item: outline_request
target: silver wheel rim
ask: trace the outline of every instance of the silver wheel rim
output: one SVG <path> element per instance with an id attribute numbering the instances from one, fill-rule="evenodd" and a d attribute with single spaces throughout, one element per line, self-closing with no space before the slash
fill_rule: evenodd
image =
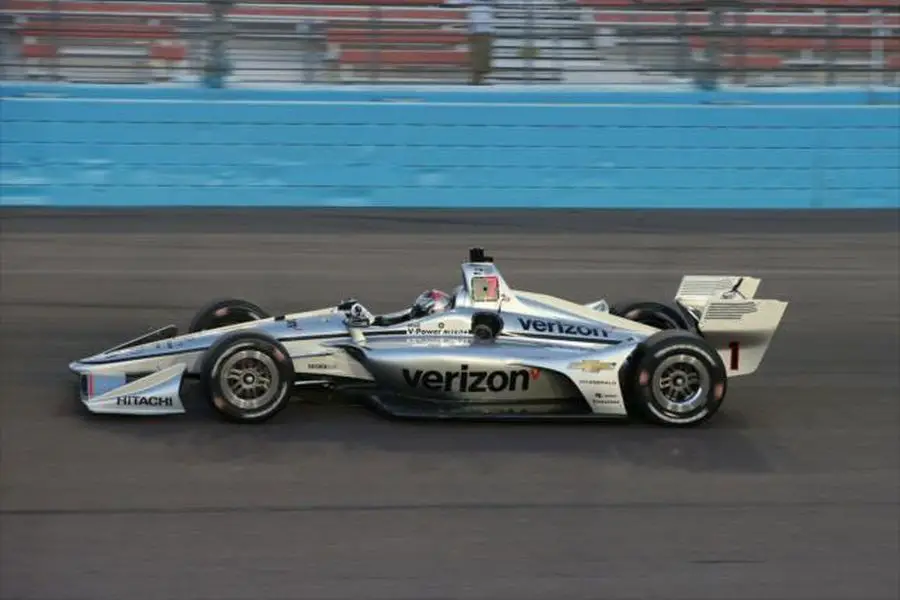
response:
<path id="1" fill-rule="evenodd" d="M 660 408 L 672 414 L 683 415 L 693 412 L 705 405 L 711 384 L 711 378 L 708 370 L 704 363 L 695 357 L 683 353 L 666 358 L 657 368 L 653 377 L 652 384 L 653 395 Z"/>
<path id="2" fill-rule="evenodd" d="M 245 350 L 236 353 L 226 359 L 222 365 L 220 379 L 222 386 L 222 393 L 227 402 L 242 410 L 255 410 L 265 406 L 274 398 L 278 390 L 279 376 L 277 367 L 273 359 L 264 353 L 256 350 Z"/>

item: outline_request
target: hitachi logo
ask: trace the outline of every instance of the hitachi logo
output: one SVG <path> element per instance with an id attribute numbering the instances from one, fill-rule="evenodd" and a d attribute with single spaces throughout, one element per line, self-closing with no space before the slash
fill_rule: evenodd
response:
<path id="1" fill-rule="evenodd" d="M 134 406 L 173 406 L 173 400 L 171 397 L 145 396 L 129 395 L 127 396 L 118 396 L 116 399 L 117 405 Z"/>
<path id="2" fill-rule="evenodd" d="M 517 319 L 522 328 L 526 331 L 531 331 L 539 333 L 549 333 L 559 335 L 565 335 L 585 337 L 607 337 L 608 335 L 606 331 L 598 327 L 587 325 L 581 325 L 563 322 L 558 320 L 550 321 L 538 319 L 522 318 Z"/>
<path id="3" fill-rule="evenodd" d="M 539 378 L 540 372 L 536 369 L 519 369 L 508 372 L 504 371 L 479 371 L 469 370 L 469 365 L 462 364 L 459 371 L 448 371 L 442 372 L 434 370 L 424 371 L 420 370 L 412 371 L 404 368 L 403 376 L 408 386 L 415 388 L 420 387 L 433 391 L 482 393 L 489 392 L 514 391 L 525 391 L 529 389 L 531 380 Z"/>

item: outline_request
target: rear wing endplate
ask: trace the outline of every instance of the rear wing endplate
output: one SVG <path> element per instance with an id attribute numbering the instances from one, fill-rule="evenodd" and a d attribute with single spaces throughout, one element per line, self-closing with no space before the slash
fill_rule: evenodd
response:
<path id="1" fill-rule="evenodd" d="M 762 279 L 745 276 L 723 276 L 703 275 L 683 277 L 674 300 L 693 312 L 698 319 L 698 327 L 704 337 L 717 351 L 723 359 L 729 377 L 752 374 L 758 369 L 783 318 L 788 302 L 771 299 L 759 299 L 755 297 Z"/>

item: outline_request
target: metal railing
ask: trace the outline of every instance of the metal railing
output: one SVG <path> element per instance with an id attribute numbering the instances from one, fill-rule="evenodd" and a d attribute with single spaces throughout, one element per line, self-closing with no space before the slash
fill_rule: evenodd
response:
<path id="1" fill-rule="evenodd" d="M 161 82 L 211 86 L 290 85 L 309 83 L 479 83 L 478 51 L 488 49 L 491 57 L 484 83 L 685 84 L 713 87 L 727 82 L 745 85 L 842 84 L 900 85 L 900 4 L 894 0 L 794 2 L 719 0 L 491 0 L 488 6 L 489 33 L 478 37 L 471 34 L 484 7 L 464 4 L 462 0 L 345 0 L 295 1 L 170 0 L 159 2 L 128 0 L 5 0 L 0 6 L 0 36 L 3 79 L 84 82 Z"/>

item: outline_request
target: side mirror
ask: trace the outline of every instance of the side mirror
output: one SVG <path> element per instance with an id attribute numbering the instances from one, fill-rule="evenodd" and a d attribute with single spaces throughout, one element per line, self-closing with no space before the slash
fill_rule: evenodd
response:
<path id="1" fill-rule="evenodd" d="M 372 324 L 374 317 L 361 303 L 354 302 L 344 310 L 345 315 L 347 319 L 348 325 L 358 327 L 366 327 Z"/>
<path id="2" fill-rule="evenodd" d="M 473 334 L 477 339 L 486 340 L 493 340 L 499 335 L 503 328 L 503 321 L 499 314 L 491 312 L 480 312 L 473 315 L 471 321 L 471 327 Z"/>
<path id="3" fill-rule="evenodd" d="M 354 305 L 358 303 L 358 300 L 352 297 L 344 299 L 340 301 L 336 307 L 338 311 L 345 312 L 349 311 Z"/>
<path id="4" fill-rule="evenodd" d="M 607 313 L 611 311 L 608 303 L 605 299 L 602 299 L 585 306 L 595 311 Z"/>

